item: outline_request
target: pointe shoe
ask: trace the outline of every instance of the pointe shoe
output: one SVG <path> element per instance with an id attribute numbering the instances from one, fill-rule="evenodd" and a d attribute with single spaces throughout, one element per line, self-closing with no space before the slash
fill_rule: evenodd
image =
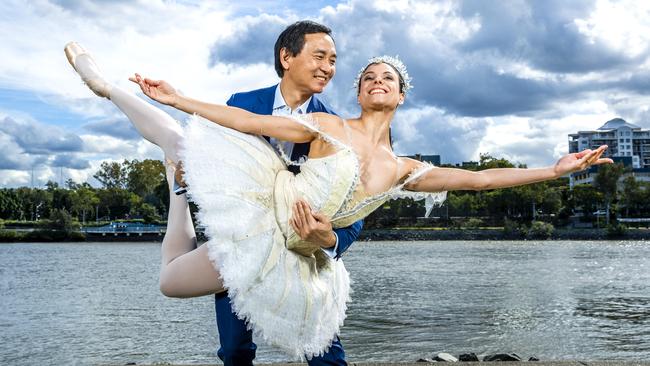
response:
<path id="1" fill-rule="evenodd" d="M 187 192 L 187 185 L 183 179 L 184 169 L 183 171 L 182 162 L 175 163 L 171 160 L 167 158 L 166 160 L 166 164 L 169 168 L 173 170 L 174 176 L 174 180 L 172 189 L 176 195 L 180 195 Z"/>
<path id="2" fill-rule="evenodd" d="M 98 96 L 110 99 L 110 85 L 104 81 L 95 62 L 90 54 L 76 42 L 69 42 L 64 49 L 67 59 L 77 73 L 78 73 L 82 80 L 90 89 L 94 93 Z M 78 59 L 81 55 L 87 58 L 86 63 L 83 67 L 77 64 Z"/>

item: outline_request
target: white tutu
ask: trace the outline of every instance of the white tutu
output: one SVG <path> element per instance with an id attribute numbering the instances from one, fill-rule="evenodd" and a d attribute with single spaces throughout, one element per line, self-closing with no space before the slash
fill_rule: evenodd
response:
<path id="1" fill-rule="evenodd" d="M 206 229 L 209 256 L 228 290 L 233 308 L 239 318 L 246 320 L 256 336 L 300 359 L 322 354 L 330 345 L 343 323 L 350 288 L 349 277 L 342 261 L 326 258 L 324 267 L 317 265 L 314 256 L 306 257 L 286 249 L 286 236 L 292 233 L 286 222 L 278 222 L 277 217 L 290 217 L 290 202 L 277 202 L 277 189 L 292 190 L 293 177 L 282 160 L 265 139 L 224 128 L 195 115 L 186 123 L 184 144 L 181 154 L 190 199 L 199 206 L 198 222 Z M 321 194 L 323 200 L 333 193 L 329 191 Z M 313 192 L 307 192 L 309 197 L 318 196 Z M 323 202 L 312 202 L 316 207 Z M 286 179 L 278 180 L 280 174 Z"/>

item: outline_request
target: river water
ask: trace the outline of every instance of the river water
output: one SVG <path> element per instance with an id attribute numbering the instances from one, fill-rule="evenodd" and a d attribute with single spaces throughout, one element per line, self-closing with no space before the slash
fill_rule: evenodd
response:
<path id="1" fill-rule="evenodd" d="M 488 354 L 514 352 L 524 357 L 535 356 L 543 360 L 650 360 L 650 242 L 551 242 L 447 241 L 443 242 L 388 242 L 356 243 L 343 257 L 353 281 L 352 300 L 341 336 L 349 361 L 413 361 L 439 352 Z M 60 243 L 56 244 L 0 244 L 0 365 L 62 364 L 191 363 L 220 363 L 215 353 L 218 346 L 212 298 L 168 299 L 160 294 L 157 286 L 160 252 L 159 243 Z M 258 363 L 288 361 L 283 354 L 265 345 L 259 345 Z"/>

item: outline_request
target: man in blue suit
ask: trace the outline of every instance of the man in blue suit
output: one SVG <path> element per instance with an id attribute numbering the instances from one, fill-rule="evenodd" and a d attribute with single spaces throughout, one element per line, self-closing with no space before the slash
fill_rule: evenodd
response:
<path id="1" fill-rule="evenodd" d="M 336 51 L 329 27 L 310 21 L 299 21 L 287 27 L 279 36 L 274 48 L 275 56 L 275 69 L 281 80 L 279 84 L 266 88 L 232 95 L 227 104 L 259 114 L 270 115 L 286 115 L 319 112 L 334 113 L 314 95 L 322 92 L 335 73 L 336 61 Z M 246 323 L 237 317 L 232 310 L 228 293 L 215 294 L 216 315 L 221 347 L 218 351 L 218 355 L 225 365 L 250 366 L 255 356 L 256 346 L 252 339 L 252 332 L 246 329 Z M 336 259 L 355 241 L 363 225 L 362 220 L 346 228 L 333 230 L 328 219 L 317 213 L 306 213 L 302 210 L 304 226 L 294 228 L 304 240 L 319 244 L 327 254 Z M 347 365 L 343 348 L 337 336 L 327 353 L 308 361 L 309 365 L 315 366 L 326 365 Z M 268 139 L 274 146 L 282 145 L 283 150 L 295 161 L 308 154 L 309 144 L 294 144 Z M 297 174 L 299 167 L 291 165 L 290 170 Z"/>

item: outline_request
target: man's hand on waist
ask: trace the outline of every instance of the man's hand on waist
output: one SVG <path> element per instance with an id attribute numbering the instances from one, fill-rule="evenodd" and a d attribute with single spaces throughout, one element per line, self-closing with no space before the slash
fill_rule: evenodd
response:
<path id="1" fill-rule="evenodd" d="M 320 246 L 321 248 L 328 249 L 334 248 L 337 242 L 337 238 L 333 230 L 331 223 L 327 217 L 319 213 L 313 212 L 309 204 L 300 198 L 293 206 L 293 214 L 289 222 L 295 232 L 301 239 Z"/>

